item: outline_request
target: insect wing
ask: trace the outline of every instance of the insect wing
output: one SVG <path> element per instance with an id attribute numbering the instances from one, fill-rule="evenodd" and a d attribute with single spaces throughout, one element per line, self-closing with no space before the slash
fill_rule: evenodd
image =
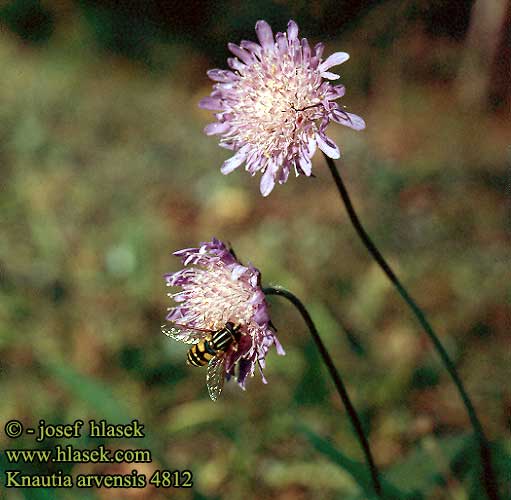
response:
<path id="1" fill-rule="evenodd" d="M 222 356 L 216 356 L 211 359 L 208 364 L 206 382 L 207 380 L 207 386 L 210 397 L 213 401 L 217 400 L 221 393 L 223 388 L 225 377 L 225 358 L 222 354 Z"/>
<path id="2" fill-rule="evenodd" d="M 186 329 L 172 327 L 165 325 L 161 326 L 162 333 L 171 338 L 182 342 L 188 344 L 195 344 L 205 337 L 205 335 L 203 332 Z"/>

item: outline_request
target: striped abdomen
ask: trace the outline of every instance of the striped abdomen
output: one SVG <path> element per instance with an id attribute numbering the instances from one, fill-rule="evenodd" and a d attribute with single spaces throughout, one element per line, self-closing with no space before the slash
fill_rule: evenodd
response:
<path id="1" fill-rule="evenodd" d="M 209 363 L 210 360 L 220 352 L 225 352 L 231 344 L 239 339 L 239 332 L 232 322 L 228 322 L 225 327 L 212 333 L 211 338 L 202 339 L 198 343 L 193 345 L 188 352 L 187 359 L 189 364 L 196 366 L 203 366 Z"/>

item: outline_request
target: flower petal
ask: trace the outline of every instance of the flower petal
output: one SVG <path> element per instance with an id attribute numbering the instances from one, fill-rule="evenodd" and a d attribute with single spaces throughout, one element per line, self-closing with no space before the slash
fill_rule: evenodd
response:
<path id="1" fill-rule="evenodd" d="M 265 197 L 269 195 L 273 189 L 275 185 L 275 178 L 274 173 L 269 165 L 261 178 L 260 186 L 260 190 L 261 194 Z"/>
<path id="2" fill-rule="evenodd" d="M 233 43 L 228 43 L 228 49 L 236 56 L 247 65 L 250 65 L 255 62 L 253 55 L 249 52 Z"/>
<path id="3" fill-rule="evenodd" d="M 232 280 L 236 281 L 241 275 L 247 271 L 247 268 L 244 266 L 240 264 L 236 264 L 232 270 L 231 276 Z"/>
<path id="4" fill-rule="evenodd" d="M 260 361 L 259 359 L 258 366 L 262 380 L 263 384 L 267 384 L 268 382 L 264 375 L 261 365 Z"/>
<path id="5" fill-rule="evenodd" d="M 226 132 L 230 129 L 230 124 L 226 122 L 214 122 L 216 123 L 211 123 L 207 125 L 204 129 L 204 131 L 207 135 L 211 135 L 222 134 Z"/>
<path id="6" fill-rule="evenodd" d="M 290 172 L 289 164 L 284 164 L 280 170 L 278 177 L 278 181 L 280 185 L 286 183 Z"/>
<path id="7" fill-rule="evenodd" d="M 311 158 L 313 157 L 317 149 L 317 142 L 315 136 L 311 136 L 313 137 L 310 137 L 307 143 L 307 145 L 308 157 Z"/>
<path id="8" fill-rule="evenodd" d="M 275 335 L 274 338 L 274 344 L 276 348 L 277 353 L 280 355 L 285 355 L 285 351 L 279 341 Z"/>
<path id="9" fill-rule="evenodd" d="M 334 109 L 331 113 L 332 119 L 336 122 L 351 128 L 358 131 L 365 129 L 366 127 L 365 121 L 357 115 L 338 109 Z"/>
<path id="10" fill-rule="evenodd" d="M 304 63 L 308 63 L 310 62 L 311 54 L 311 49 L 309 44 L 307 38 L 302 38 L 301 44 L 302 46 L 303 61 Z"/>
<path id="11" fill-rule="evenodd" d="M 288 37 L 290 41 L 296 40 L 298 35 L 298 26 L 296 22 L 292 20 L 291 19 L 288 23 L 287 31 Z"/>
<path id="12" fill-rule="evenodd" d="M 246 65 L 242 63 L 239 59 L 231 57 L 227 59 L 228 66 L 237 71 L 241 71 L 245 69 Z"/>
<path id="13" fill-rule="evenodd" d="M 285 34 L 280 32 L 276 34 L 276 42 L 279 53 L 282 57 L 288 50 L 288 46 L 287 39 Z"/>
<path id="14" fill-rule="evenodd" d="M 199 103 L 199 107 L 203 109 L 212 110 L 214 111 L 219 110 L 224 110 L 225 108 L 224 104 L 222 103 L 222 99 L 211 97 L 206 97 L 202 99 L 201 99 Z"/>
<path id="15" fill-rule="evenodd" d="M 334 86 L 330 86 L 327 96 L 328 101 L 329 100 L 335 100 L 345 95 L 345 89 L 344 85 L 336 85 Z"/>
<path id="16" fill-rule="evenodd" d="M 233 156 L 224 162 L 221 168 L 221 173 L 225 175 L 229 174 L 241 165 L 245 161 L 246 157 L 246 148 L 239 151 Z"/>
<path id="17" fill-rule="evenodd" d="M 254 369 L 254 363 L 246 359 L 241 359 L 238 364 L 239 368 L 238 369 L 238 374 L 237 381 L 241 388 L 245 390 L 245 382 L 247 377 L 249 373 L 253 373 Z"/>
<path id="18" fill-rule="evenodd" d="M 321 58 L 325 47 L 324 43 L 320 42 L 316 44 L 314 48 L 314 56 L 318 58 Z"/>
<path id="19" fill-rule="evenodd" d="M 273 49 L 274 43 L 273 33 L 271 27 L 267 22 L 263 20 L 259 20 L 256 24 L 255 30 L 258 37 L 260 43 L 263 49 L 269 50 Z"/>
<path id="20" fill-rule="evenodd" d="M 261 58 L 262 52 L 262 47 L 258 44 L 254 42 L 250 41 L 243 40 L 239 43 L 242 48 L 247 50 L 259 58 Z"/>
<path id="21" fill-rule="evenodd" d="M 207 71 L 207 76 L 212 80 L 219 82 L 225 82 L 225 83 L 237 80 L 239 79 L 239 76 L 230 71 L 226 70 L 216 69 L 211 70 Z"/>
<path id="22" fill-rule="evenodd" d="M 254 321 L 258 324 L 262 326 L 267 325 L 270 320 L 270 319 L 267 306 L 266 307 L 266 303 L 257 309 L 254 315 Z"/>
<path id="23" fill-rule="evenodd" d="M 321 77 L 330 80 L 336 80 L 340 78 L 340 75 L 331 72 L 325 71 L 320 73 Z"/>
<path id="24" fill-rule="evenodd" d="M 334 66 L 340 65 L 349 59 L 349 54 L 345 52 L 337 52 L 332 54 L 323 62 L 319 66 L 319 71 L 323 72 Z"/>
<path id="25" fill-rule="evenodd" d="M 298 158 L 298 163 L 300 168 L 306 176 L 310 176 L 312 173 L 312 163 L 310 159 L 306 156 L 303 155 Z"/>
<path id="26" fill-rule="evenodd" d="M 333 159 L 337 159 L 340 158 L 340 151 L 337 145 L 330 138 L 325 135 L 318 133 L 316 136 L 317 143 L 320 149 L 329 157 Z"/>

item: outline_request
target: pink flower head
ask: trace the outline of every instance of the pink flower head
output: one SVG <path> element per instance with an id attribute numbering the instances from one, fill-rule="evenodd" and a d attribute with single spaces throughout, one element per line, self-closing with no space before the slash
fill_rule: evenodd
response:
<path id="1" fill-rule="evenodd" d="M 285 183 L 292 167 L 297 175 L 302 174 L 310 176 L 312 172 L 311 160 L 318 146 L 328 156 L 335 159 L 340 157 L 339 147 L 325 133 L 330 120 L 358 130 L 365 129 L 365 121 L 358 116 L 344 111 L 336 101 L 345 94 L 344 85 L 332 85 L 330 81 L 339 79 L 339 75 L 328 71 L 334 66 L 340 65 L 350 57 L 346 52 L 337 52 L 329 56 L 326 60 L 322 59 L 324 45 L 320 42 L 312 49 L 306 39 L 298 39 L 298 26 L 293 20 L 289 21 L 287 32 L 274 35 L 268 23 L 260 19 L 255 27 L 259 42 L 241 41 L 240 46 L 230 43 L 228 47 L 235 57 L 229 58 L 227 63 L 233 71 L 216 69 L 208 71 L 208 75 L 215 83 L 211 95 L 201 100 L 199 105 L 203 108 L 216 111 L 217 121 L 206 126 L 205 131 L 206 135 L 221 134 L 220 146 L 235 151 L 235 155 L 223 163 L 221 170 L 223 174 L 228 174 L 245 162 L 247 172 L 253 175 L 260 170 L 262 174 L 260 189 L 263 196 L 267 196 L 273 189 L 276 182 Z"/>
<path id="2" fill-rule="evenodd" d="M 223 385 L 223 377 L 235 376 L 240 386 L 244 389 L 247 375 L 254 375 L 256 362 L 266 383 L 262 370 L 268 350 L 274 343 L 279 354 L 285 354 L 271 327 L 268 305 L 260 285 L 260 273 L 253 265 L 244 266 L 237 259 L 232 251 L 222 242 L 214 238 L 209 242 L 201 243 L 200 248 L 190 248 L 178 251 L 173 254 L 181 258 L 184 268 L 177 272 L 166 275 L 167 286 L 180 287 L 180 291 L 168 294 L 178 304 L 170 308 L 166 319 L 178 325 L 178 329 L 169 329 L 169 336 L 187 343 L 197 343 L 206 336 L 204 331 L 214 331 L 224 328 L 228 322 L 232 322 L 238 328 L 240 335 L 239 341 L 231 344 L 221 356 L 222 366 L 222 380 L 218 382 Z M 209 386 L 211 398 L 216 399 L 212 394 Z"/>

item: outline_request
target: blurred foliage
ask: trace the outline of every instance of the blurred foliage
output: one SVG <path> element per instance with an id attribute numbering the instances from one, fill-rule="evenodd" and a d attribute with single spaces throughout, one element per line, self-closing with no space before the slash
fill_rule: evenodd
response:
<path id="1" fill-rule="evenodd" d="M 342 172 L 368 230 L 428 314 L 456 362 L 491 439 L 496 442 L 496 463 L 509 492 L 510 457 L 509 323 L 511 295 L 508 211 L 510 113 L 507 87 L 495 99 L 492 80 L 506 68 L 497 50 L 481 99 L 471 86 L 485 72 L 464 62 L 470 55 L 471 2 L 332 2 L 172 2 L 90 2 L 19 0 L 0 3 L 0 62 L 2 69 L 0 92 L 0 344 L 2 393 L 0 423 L 16 417 L 29 426 L 43 419 L 54 424 L 105 417 L 118 423 L 137 418 L 144 423 L 155 462 L 135 468 L 147 474 L 159 467 L 193 470 L 195 485 L 192 491 L 176 490 L 171 494 L 184 499 L 247 499 L 364 498 L 347 463 L 357 469 L 363 458 L 339 399 L 298 315 L 276 297 L 271 299 L 273 319 L 287 356 L 269 355 L 264 386 L 257 375 L 243 392 L 230 382 L 216 405 L 207 400 L 204 371 L 185 366 L 186 347 L 165 339 L 159 328 L 169 304 L 162 276 L 180 265 L 169 253 L 215 236 L 231 242 L 242 260 L 251 261 L 262 270 L 265 284 L 282 284 L 298 295 L 308 306 L 363 418 L 377 460 L 397 489 L 435 499 L 479 499 L 476 453 L 465 444 L 470 427 L 460 400 L 420 329 L 355 237 L 319 155 L 314 162 L 315 179 L 292 178 L 265 200 L 258 194 L 258 183 L 241 171 L 225 177 L 218 172 L 226 153 L 201 131 L 211 117 L 196 104 L 211 88 L 204 71 L 213 66 L 225 66 L 227 40 L 253 39 L 255 20 L 265 17 L 281 30 L 292 15 L 312 41 L 327 40 L 327 51 L 347 50 L 352 56 L 341 77 L 349 92 L 342 102 L 367 119 L 367 131 L 358 133 L 332 125 L 331 134 L 343 148 Z M 81 498 L 163 498 L 161 491 L 80 491 Z M 76 490 L 26 490 L 26 498 L 77 498 Z M 17 448 L 34 448 L 33 438 L 17 439 Z M 110 441 L 109 447 L 134 446 L 133 441 Z M 97 446 L 97 441 L 83 438 L 75 446 Z M 1 432 L 1 449 L 14 446 Z M 134 464 L 125 464 L 115 471 L 129 474 Z M 307 436 L 297 430 L 297 422 L 310 430 Z M 113 472 L 110 467 L 94 467 L 95 472 Z M 76 464 L 74 474 L 92 468 Z M 27 471 L 52 469 L 27 465 Z"/>

